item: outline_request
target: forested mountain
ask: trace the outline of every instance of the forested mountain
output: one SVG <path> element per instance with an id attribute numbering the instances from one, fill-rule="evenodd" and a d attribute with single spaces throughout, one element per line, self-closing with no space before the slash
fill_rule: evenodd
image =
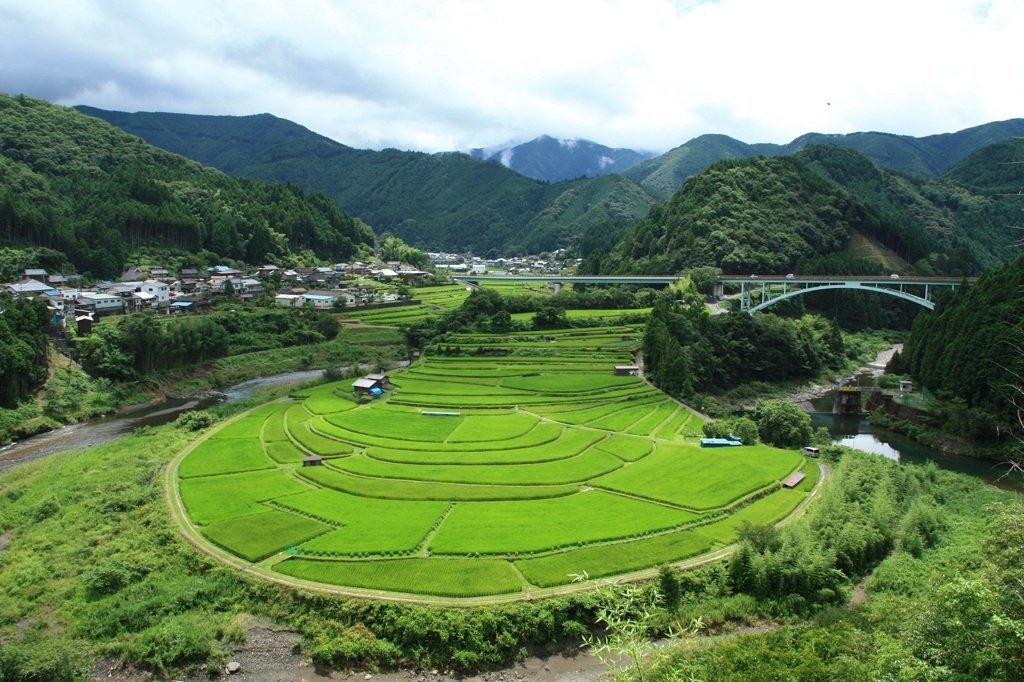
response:
<path id="1" fill-rule="evenodd" d="M 358 150 L 333 141 L 290 122 L 267 115 L 243 117 L 194 116 L 156 113 L 127 114 L 82 107 L 81 111 L 106 120 L 155 144 L 239 176 L 270 182 L 289 182 L 330 197 L 346 212 L 360 218 L 380 233 L 391 232 L 413 246 L 429 249 L 470 250 L 480 254 L 537 252 L 562 246 L 588 226 L 608 220 L 635 220 L 646 212 L 653 199 L 636 185 L 616 175 L 601 179 L 591 188 L 581 179 L 552 185 L 522 176 L 496 162 L 482 162 L 462 153 L 429 154 L 388 149 L 380 151 Z"/>
<path id="2" fill-rule="evenodd" d="M 644 219 L 629 231 L 613 252 L 601 271 L 654 273 L 683 271 L 692 267 L 714 265 L 728 274 L 782 274 L 793 271 L 798 262 L 845 249 L 853 229 L 864 229 L 875 220 L 848 192 L 793 157 L 759 158 L 720 161 L 690 179 L 664 204 L 655 205 Z"/>
<path id="3" fill-rule="evenodd" d="M 730 274 L 809 272 L 814 260 L 846 251 L 852 237 L 860 234 L 888 248 L 923 274 L 970 275 L 1003 262 L 1020 252 L 1014 241 L 1020 234 L 1006 226 L 1020 222 L 1021 205 L 1012 197 L 978 195 L 945 179 L 917 180 L 879 168 L 856 151 L 830 145 L 814 145 L 792 156 L 719 161 L 691 178 L 667 202 L 655 206 L 619 243 L 608 258 L 591 260 L 589 267 L 605 272 L 676 272 L 699 266 L 713 265 Z"/>
<path id="4" fill-rule="evenodd" d="M 848 134 L 807 133 L 784 145 L 764 143 L 747 144 L 723 135 L 703 135 L 650 160 L 641 162 L 623 174 L 641 185 L 656 197 L 665 199 L 681 186 L 686 178 L 721 159 L 761 156 L 770 157 L 793 154 L 808 146 L 826 144 L 854 149 L 878 166 L 924 178 L 937 177 L 979 148 L 1024 134 L 1024 118 L 990 123 L 956 132 L 917 138 L 878 132 L 863 132 Z"/>
<path id="5" fill-rule="evenodd" d="M 197 161 L 206 166 L 210 166 L 231 174 L 264 153 L 266 149 L 282 143 L 300 140 L 314 141 L 326 148 L 351 149 L 287 120 L 266 113 L 247 116 L 220 116 L 141 112 L 132 114 L 99 109 L 87 106 L 75 106 L 82 113 L 101 119 L 145 140 L 150 144 Z"/>
<path id="6" fill-rule="evenodd" d="M 957 164 L 944 174 L 944 178 L 959 185 L 969 188 L 975 193 L 993 196 L 1005 195 L 1024 196 L 1024 138 L 1019 137 L 983 147 Z M 1024 198 L 1015 200 L 1024 214 Z M 1023 222 L 1018 218 L 1018 224 Z"/>
<path id="7" fill-rule="evenodd" d="M 584 233 L 616 237 L 645 213 L 655 198 L 670 198 L 686 179 L 720 160 L 790 155 L 822 142 L 862 152 L 850 179 L 842 179 L 839 166 L 818 155 L 815 166 L 854 193 L 866 215 L 850 224 L 915 262 L 937 252 L 952 258 L 962 249 L 957 266 L 962 270 L 1003 261 L 1007 241 L 996 226 L 1005 218 L 1002 205 L 990 204 L 968 215 L 959 209 L 963 191 L 947 182 L 924 183 L 904 176 L 935 177 L 983 145 L 1024 134 L 1024 118 L 992 123 L 954 133 L 917 138 L 879 133 L 840 135 L 807 134 L 786 145 L 743 143 L 723 135 L 703 135 L 656 158 L 639 163 L 622 174 L 548 184 L 524 177 L 495 162 L 483 162 L 458 153 L 428 154 L 387 149 L 379 152 L 351 148 L 269 114 L 241 117 L 109 112 L 82 106 L 82 111 L 105 119 L 154 144 L 240 176 L 271 182 L 290 182 L 331 197 L 342 209 L 371 225 L 379 233 L 390 231 L 420 249 L 471 250 L 479 254 L 536 252 L 566 245 Z M 551 138 L 540 138 L 512 152 L 524 171 L 551 172 L 565 159 L 566 145 Z M 782 243 L 783 256 L 749 261 L 784 270 L 798 250 L 805 257 L 829 250 L 827 242 L 809 250 Z M 570 171 L 576 177 L 589 173 L 580 167 Z M 597 144 L 586 155 L 605 150 Z M 937 263 L 938 270 L 949 270 L 948 263 Z M 880 170 L 870 163 L 902 172 Z"/>
<path id="8" fill-rule="evenodd" d="M 875 226 L 865 225 L 866 233 L 895 251 L 922 274 L 971 274 L 999 265 L 1019 253 L 1019 233 L 1009 226 L 1021 224 L 1024 213 L 1024 202 L 988 191 L 971 190 L 952 180 L 949 175 L 930 179 L 918 179 L 883 169 L 870 163 L 855 151 L 829 145 L 815 145 L 797 153 L 796 158 L 844 187 L 877 218 Z M 999 172 L 1000 165 L 984 149 L 976 153 L 978 159 L 971 164 L 976 170 L 971 177 L 978 177 L 979 173 Z M 961 176 L 969 179 L 966 169 Z"/>
<path id="9" fill-rule="evenodd" d="M 270 185 L 231 177 L 180 156 L 161 150 L 104 122 L 71 109 L 26 97 L 0 95 L 0 241 L 9 246 L 44 247 L 62 252 L 73 267 L 99 277 L 112 277 L 122 272 L 131 250 L 150 245 L 172 248 L 195 254 L 197 263 L 230 259 L 256 263 L 278 260 L 304 250 L 324 260 L 344 260 L 374 241 L 366 226 L 340 212 L 326 196 L 307 194 L 295 185 Z"/>
<path id="10" fill-rule="evenodd" d="M 656 155 L 622 148 L 612 148 L 582 139 L 558 139 L 545 135 L 518 145 L 509 144 L 487 149 L 474 149 L 469 153 L 473 158 L 497 161 L 503 165 L 527 177 L 552 182 L 584 177 L 595 177 L 611 173 L 621 173 L 640 162 Z"/>

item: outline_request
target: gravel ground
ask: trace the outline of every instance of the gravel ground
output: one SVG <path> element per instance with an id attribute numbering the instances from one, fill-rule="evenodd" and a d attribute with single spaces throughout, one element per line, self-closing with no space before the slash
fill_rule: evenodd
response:
<path id="1" fill-rule="evenodd" d="M 571 656 L 557 654 L 544 658 L 533 658 L 509 668 L 468 677 L 442 670 L 404 670 L 379 674 L 371 671 L 335 672 L 321 670 L 310 664 L 303 653 L 294 653 L 294 646 L 301 636 L 293 630 L 274 628 L 263 622 L 254 622 L 248 627 L 247 641 L 234 646 L 232 661 L 238 664 L 237 672 L 200 670 L 192 677 L 166 678 L 180 682 L 203 682 L 219 675 L 219 679 L 234 682 L 315 682 L 327 680 L 394 682 L 449 682 L 456 680 L 467 682 L 590 682 L 601 678 L 605 668 L 592 656 L 582 653 Z M 121 668 L 114 661 L 102 660 L 97 663 L 91 682 L 147 682 L 160 679 L 148 673 Z"/>

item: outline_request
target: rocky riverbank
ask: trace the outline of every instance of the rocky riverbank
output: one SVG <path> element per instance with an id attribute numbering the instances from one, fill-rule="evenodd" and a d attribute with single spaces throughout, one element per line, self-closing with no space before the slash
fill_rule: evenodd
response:
<path id="1" fill-rule="evenodd" d="M 877 377 L 883 374 L 886 366 L 896 352 L 902 350 L 903 344 L 896 344 L 891 348 L 879 353 L 873 360 L 835 382 L 823 383 L 811 383 L 797 392 L 782 396 L 783 400 L 798 404 L 809 413 L 817 411 L 810 401 L 824 397 L 836 389 L 837 385 L 854 381 L 859 376 L 865 376 Z"/>

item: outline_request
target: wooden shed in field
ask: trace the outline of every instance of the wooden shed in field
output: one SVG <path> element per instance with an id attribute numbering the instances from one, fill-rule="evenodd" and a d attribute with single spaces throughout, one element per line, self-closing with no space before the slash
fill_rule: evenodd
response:
<path id="1" fill-rule="evenodd" d="M 795 488 L 799 483 L 803 481 L 806 476 L 803 472 L 797 472 L 792 475 L 786 479 L 781 483 L 784 488 Z"/>
<path id="2" fill-rule="evenodd" d="M 354 392 L 358 394 L 369 395 L 376 397 L 383 393 L 383 382 L 378 380 L 366 377 L 355 381 L 352 385 Z"/>

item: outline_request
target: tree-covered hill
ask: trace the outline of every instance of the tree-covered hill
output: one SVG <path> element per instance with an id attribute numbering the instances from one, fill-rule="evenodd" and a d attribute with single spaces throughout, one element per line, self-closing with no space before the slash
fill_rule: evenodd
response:
<path id="1" fill-rule="evenodd" d="M 146 246 L 170 247 L 195 254 L 197 261 L 229 259 L 254 263 L 278 260 L 293 253 L 307 251 L 324 260 L 346 260 L 363 245 L 373 245 L 373 236 L 363 224 L 340 212 L 326 196 L 307 194 L 295 185 L 271 185 L 230 177 L 185 158 L 157 148 L 98 119 L 41 100 L 0 94 L 0 241 L 7 246 L 47 247 L 64 253 L 71 266 L 100 278 L 120 275 L 131 250 Z"/>
<path id="2" fill-rule="evenodd" d="M 923 274 L 970 275 L 1002 263 L 1021 251 L 1013 242 L 1020 235 L 1006 227 L 1014 212 L 1023 208 L 1010 198 L 981 196 L 945 179 L 921 180 L 882 169 L 854 150 L 831 145 L 813 145 L 792 156 L 760 157 L 720 161 L 689 179 L 666 203 L 654 206 L 599 265 L 601 272 L 667 273 L 712 264 L 728 274 L 777 274 L 812 271 L 815 260 L 845 252 L 853 235 L 862 235 L 888 248 Z"/>
<path id="3" fill-rule="evenodd" d="M 975 274 L 981 270 L 997 266 L 1020 253 L 1018 232 L 1007 226 L 1021 224 L 1024 218 L 1024 202 L 985 191 L 970 188 L 1008 167 L 1000 165 L 1000 160 L 1009 156 L 1009 152 L 991 153 L 990 148 L 1004 149 L 1007 142 L 982 148 L 963 163 L 973 169 L 929 179 L 921 179 L 881 168 L 854 150 L 831 145 L 807 146 L 794 157 L 839 184 L 857 198 L 876 219 L 863 225 L 867 234 L 892 249 L 923 274 Z M 1023 163 L 1016 172 L 1018 178 L 1022 177 Z"/>
<path id="4" fill-rule="evenodd" d="M 850 148 L 859 152 L 878 166 L 903 173 L 926 178 L 938 176 L 979 148 L 1024 134 L 1024 118 L 990 123 L 956 132 L 916 138 L 879 132 L 861 132 L 842 135 L 834 134 L 807 133 L 784 145 L 763 143 L 747 144 L 723 135 L 703 135 L 655 158 L 638 164 L 623 173 L 657 197 L 663 199 L 675 192 L 688 177 L 697 173 L 718 160 L 732 158 L 746 158 L 760 155 L 769 157 L 793 154 L 808 146 L 826 144 Z"/>
<path id="5" fill-rule="evenodd" d="M 683 184 L 687 178 L 698 173 L 715 162 L 726 159 L 748 158 L 756 155 L 775 156 L 781 153 L 771 144 L 769 149 L 756 150 L 752 146 L 725 135 L 715 134 L 708 134 L 700 136 L 653 159 L 639 163 L 624 173 L 626 177 L 641 185 L 655 196 L 664 199 L 675 193 Z"/>
<path id="6" fill-rule="evenodd" d="M 1020 137 L 981 148 L 948 170 L 943 178 L 968 188 L 977 193 L 991 195 L 1021 195 L 1024 191 L 1024 138 Z M 1024 203 L 1020 203 L 1021 208 L 1024 213 Z"/>
<path id="7" fill-rule="evenodd" d="M 656 205 L 617 245 L 605 270 L 650 273 L 677 272 L 699 266 L 715 265 L 728 274 L 783 274 L 792 271 L 800 261 L 843 250 L 853 229 L 865 229 L 874 219 L 851 194 L 793 157 L 760 158 L 720 161 L 690 179 L 664 204 Z"/>
<path id="8" fill-rule="evenodd" d="M 595 188 L 584 189 L 580 180 L 551 184 L 524 177 L 494 161 L 484 162 L 461 153 L 429 154 L 388 149 L 380 151 L 354 149 L 325 138 L 295 124 L 267 115 L 244 117 L 194 116 L 158 113 L 124 113 L 82 108 L 85 113 L 100 117 L 148 141 L 235 175 L 270 182 L 288 182 L 331 197 L 343 211 L 358 217 L 379 233 L 390 232 L 412 245 L 425 249 L 471 250 L 479 254 L 537 252 L 566 245 L 572 237 L 594 224 L 612 219 L 635 220 L 644 214 L 654 198 L 624 178 L 602 179 Z"/>
<path id="9" fill-rule="evenodd" d="M 350 149 L 295 123 L 266 113 L 248 116 L 221 116 L 141 112 L 132 114 L 114 111 L 108 111 L 87 106 L 75 106 L 78 111 L 105 121 L 145 140 L 150 144 L 197 161 L 206 166 L 210 166 L 231 174 L 260 155 L 269 147 L 295 140 L 311 139 L 328 148 Z"/>

